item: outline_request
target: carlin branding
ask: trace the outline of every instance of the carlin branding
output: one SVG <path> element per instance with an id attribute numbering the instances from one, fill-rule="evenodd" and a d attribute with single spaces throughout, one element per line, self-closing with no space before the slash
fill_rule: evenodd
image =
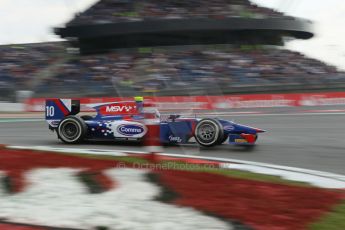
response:
<path id="1" fill-rule="evenodd" d="M 51 125 L 52 124 L 54 126 L 58 126 L 60 122 L 61 121 L 52 121 Z"/>

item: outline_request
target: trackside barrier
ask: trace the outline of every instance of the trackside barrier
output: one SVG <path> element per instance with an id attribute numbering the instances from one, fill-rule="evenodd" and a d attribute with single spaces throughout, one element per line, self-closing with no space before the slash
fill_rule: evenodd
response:
<path id="1" fill-rule="evenodd" d="M 160 97 L 145 97 L 145 99 L 149 99 L 154 102 L 157 108 L 161 110 L 214 110 L 225 109 L 248 108 L 265 108 L 284 107 L 307 106 L 339 105 L 345 105 L 345 92 L 321 92 L 319 93 L 302 93 L 280 94 L 259 94 L 237 95 L 207 96 L 182 96 Z M 93 111 L 84 105 L 88 104 L 111 102 L 125 100 L 133 100 L 132 97 L 123 98 L 117 97 L 111 98 L 73 98 L 81 101 L 82 106 L 81 111 Z M 30 98 L 25 103 L 25 111 L 30 112 L 41 112 L 45 110 L 44 106 L 45 98 Z"/>
<path id="2" fill-rule="evenodd" d="M 0 112 L 23 112 L 25 109 L 23 104 L 21 103 L 8 103 L 0 102 Z"/>

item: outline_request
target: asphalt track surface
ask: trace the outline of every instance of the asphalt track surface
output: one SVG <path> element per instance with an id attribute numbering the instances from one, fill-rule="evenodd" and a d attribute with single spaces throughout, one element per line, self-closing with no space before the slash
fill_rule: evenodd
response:
<path id="1" fill-rule="evenodd" d="M 183 146 L 174 146 L 164 147 L 163 151 L 169 153 L 184 154 L 200 156 L 208 156 L 253 161 L 318 170 L 329 172 L 339 173 L 345 175 L 345 113 L 335 114 L 330 113 L 320 114 L 310 114 L 286 113 L 286 111 L 277 111 L 273 114 L 266 110 L 266 114 L 257 115 L 253 114 L 231 116 L 223 114 L 221 118 L 233 120 L 236 122 L 264 129 L 269 132 L 260 135 L 256 147 L 250 150 L 236 146 L 224 145 L 211 148 L 200 148 L 194 144 Z M 56 138 L 56 134 L 49 131 L 44 121 L 24 121 L 20 122 L 0 122 L 0 143 L 25 146 L 46 146 L 76 148 L 99 149 L 109 149 L 131 151 L 145 151 L 144 147 L 137 145 L 132 145 L 121 143 L 90 143 L 79 145 L 69 145 L 63 144 Z"/>

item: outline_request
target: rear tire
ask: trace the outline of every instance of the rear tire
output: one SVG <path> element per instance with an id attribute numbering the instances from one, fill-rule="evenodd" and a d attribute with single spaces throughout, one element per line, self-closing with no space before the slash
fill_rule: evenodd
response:
<path id="1" fill-rule="evenodd" d="M 209 147 L 214 146 L 218 144 L 223 140 L 224 140 L 224 133 L 221 125 L 218 120 L 212 119 L 210 119 L 206 118 L 208 119 L 203 119 L 199 121 L 195 129 L 194 137 L 198 144 L 205 147 Z"/>
<path id="2" fill-rule="evenodd" d="M 90 115 L 84 115 L 80 117 L 81 119 L 85 121 L 89 120 L 93 120 L 91 119 L 95 118 Z"/>
<path id="3" fill-rule="evenodd" d="M 88 128 L 84 120 L 79 117 L 75 116 L 68 116 L 61 121 L 57 129 L 57 134 L 59 139 L 65 143 L 70 144 L 74 144 L 82 142 L 87 134 Z"/>

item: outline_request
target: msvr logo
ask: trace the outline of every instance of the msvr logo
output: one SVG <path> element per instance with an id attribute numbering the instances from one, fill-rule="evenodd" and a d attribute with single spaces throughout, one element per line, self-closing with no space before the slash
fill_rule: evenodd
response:
<path id="1" fill-rule="evenodd" d="M 132 110 L 133 107 L 131 106 L 107 106 L 106 108 L 106 112 L 124 112 L 122 111 L 130 112 L 128 111 Z"/>
<path id="2" fill-rule="evenodd" d="M 100 107 L 99 109 L 99 113 L 103 115 L 119 115 L 124 114 L 122 115 L 131 114 L 137 114 L 137 107 L 135 103 L 127 102 L 129 103 L 114 103 L 105 105 Z"/>

